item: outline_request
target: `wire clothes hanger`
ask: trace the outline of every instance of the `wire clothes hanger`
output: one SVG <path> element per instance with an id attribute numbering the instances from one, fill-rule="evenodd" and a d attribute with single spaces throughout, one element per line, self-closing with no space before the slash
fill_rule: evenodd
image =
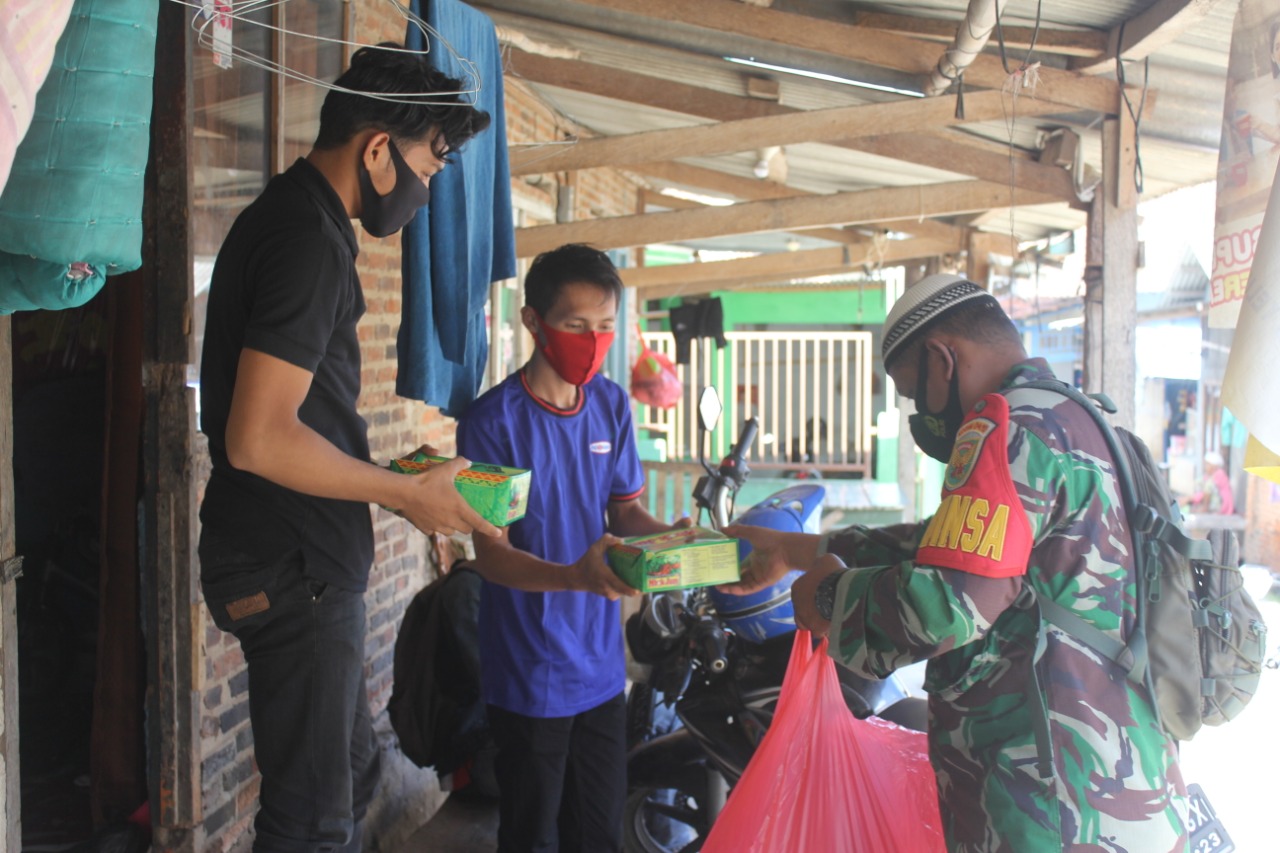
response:
<path id="1" fill-rule="evenodd" d="M 191 29 L 197 33 L 197 44 L 211 50 L 215 50 L 214 25 L 222 18 L 293 37 L 322 43 L 408 54 L 425 57 L 429 54 L 431 39 L 435 39 L 459 65 L 465 88 L 455 91 L 435 91 L 416 93 L 382 93 L 352 90 L 318 78 L 234 44 L 217 44 L 216 50 L 229 52 L 235 61 L 326 90 L 358 95 L 386 102 L 413 105 L 429 104 L 476 106 L 482 87 L 481 78 L 474 63 L 457 52 L 449 42 L 423 19 L 397 0 L 386 0 L 409 25 L 416 26 L 422 34 L 424 48 L 419 50 L 406 47 L 368 44 L 293 30 L 251 16 L 274 7 L 284 7 L 291 0 L 178 0 L 169 1 L 196 11 L 191 20 Z"/>

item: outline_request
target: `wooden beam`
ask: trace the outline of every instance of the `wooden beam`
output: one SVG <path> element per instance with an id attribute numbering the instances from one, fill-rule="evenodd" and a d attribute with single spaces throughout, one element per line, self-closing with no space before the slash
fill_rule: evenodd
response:
<path id="1" fill-rule="evenodd" d="M 155 847 L 159 850 L 194 851 L 196 831 L 202 819 L 198 650 L 201 641 L 198 615 L 199 585 L 194 534 L 199 529 L 192 463 L 195 420 L 193 391 L 187 384 L 187 370 L 194 357 L 191 199 L 193 195 L 191 168 L 193 85 L 189 28 L 184 9 L 173 3 L 160 5 L 156 57 L 155 98 L 143 218 L 144 332 L 142 375 L 145 410 L 142 435 L 144 484 L 142 542 L 148 670 L 147 714 L 150 809 Z"/>
<path id="2" fill-rule="evenodd" d="M 631 268 L 620 271 L 624 285 L 636 288 L 645 299 L 685 293 L 689 294 L 747 286 L 755 286 L 850 272 L 908 260 L 961 251 L 961 245 L 941 241 L 913 239 L 892 241 L 855 248 L 833 248 L 766 254 L 754 257 L 720 261 Z"/>
<path id="3" fill-rule="evenodd" d="M 691 188 L 699 189 L 737 199 L 762 200 L 783 198 L 812 194 L 804 191 L 771 182 L 745 178 L 706 168 L 675 162 L 656 162 L 640 164 L 628 169 L 638 174 Z"/>
<path id="4" fill-rule="evenodd" d="M 876 29 L 914 38 L 946 43 L 953 40 L 959 21 L 877 12 L 856 13 L 854 20 L 858 26 Z M 1071 30 L 1043 27 L 1034 36 L 1036 51 L 1050 54 L 1096 58 L 1107 50 L 1108 34 L 1102 31 L 1086 29 Z M 1033 28 L 1020 26 L 1003 26 L 1006 48 L 1024 51 L 1030 47 L 1033 39 Z"/>
<path id="5" fill-rule="evenodd" d="M 504 75 L 532 82 L 615 99 L 723 121 L 794 113 L 796 109 L 783 106 L 773 100 L 745 97 L 678 81 L 631 72 L 615 67 L 577 60 L 549 58 L 514 49 L 508 52 Z"/>
<path id="6" fill-rule="evenodd" d="M 632 170 L 642 175 L 689 187 L 708 190 L 743 199 L 760 200 L 818 196 L 818 194 L 765 182 L 743 178 L 708 169 L 677 163 L 641 164 Z M 864 229 L 896 230 L 920 237 L 943 241 L 960 241 L 965 229 L 927 218 L 904 221 L 871 221 L 858 224 Z"/>
<path id="7" fill-rule="evenodd" d="M 583 62 L 549 60 L 512 50 L 510 61 L 511 72 L 535 82 L 719 120 L 725 122 L 764 116 L 791 116 L 803 111 L 775 103 L 730 94 Z M 989 180 L 1007 182 L 1012 178 L 1016 186 L 1049 193 L 1073 202 L 1076 197 L 1070 175 L 1063 169 L 1028 160 L 1020 152 L 1016 155 L 1025 161 L 1010 173 L 1008 149 L 976 139 L 966 139 L 959 131 L 904 134 L 901 125 L 885 137 L 833 140 L 830 144 Z"/>
<path id="8" fill-rule="evenodd" d="M 937 62 L 937 47 L 933 43 L 877 30 L 770 9 L 748 7 L 733 0 L 574 0 L 580 4 L 718 31 L 828 54 L 850 60 L 922 75 L 928 74 Z M 1068 106 L 1114 115 L 1120 102 L 1116 82 L 1051 68 L 1040 68 L 1037 96 Z M 966 85 L 1000 90 L 1008 78 L 998 57 L 983 54 L 977 57 L 965 73 Z"/>
<path id="9" fill-rule="evenodd" d="M 518 49 L 527 53 L 550 57 L 569 59 L 574 59 L 580 57 L 580 51 L 567 45 L 561 44 L 553 44 L 532 38 L 517 29 L 496 25 L 495 34 L 500 44 Z"/>
<path id="10" fill-rule="evenodd" d="M 636 192 L 635 214 L 642 215 L 647 212 L 646 203 L 646 195 L 653 192 L 643 187 L 637 187 Z M 645 253 L 646 247 L 640 246 L 634 248 L 633 257 L 633 261 L 636 266 L 641 267 L 646 266 Z M 496 340 L 498 339 L 495 335 L 492 339 Z M 494 312 L 494 317 L 498 313 Z"/>
<path id="11" fill-rule="evenodd" d="M 653 190 L 642 188 L 639 191 L 639 197 L 645 207 L 637 212 L 646 213 L 648 206 L 664 207 L 670 210 L 699 209 L 711 206 L 697 201 L 664 194 Z M 841 244 L 857 245 L 871 242 L 867 236 L 858 232 L 835 228 L 827 229 L 798 229 L 786 232 L 830 241 Z"/>
<path id="12" fill-rule="evenodd" d="M 1111 397 L 1118 409 L 1114 419 L 1120 425 L 1132 429 L 1135 421 L 1135 352 L 1137 249 L 1137 207 L 1120 207 L 1115 201 L 1124 196 L 1119 191 L 1119 182 L 1132 177 L 1132 159 L 1126 155 L 1119 119 L 1109 119 L 1102 124 L 1103 184 L 1093 201 L 1087 229 L 1084 313 L 1084 390 L 1088 393 L 1104 392 Z"/>
<path id="13" fill-rule="evenodd" d="M 995 254 L 1015 259 L 1018 257 L 1019 251 L 1018 241 L 1015 235 L 1010 234 L 969 229 L 968 234 L 968 244 L 971 249 L 975 249 L 986 254 Z"/>
<path id="14" fill-rule="evenodd" d="M 849 252 L 841 248 L 822 249 L 764 254 L 753 257 L 710 262 L 696 262 L 620 270 L 623 284 L 643 292 L 642 298 L 659 298 L 649 295 L 650 291 L 662 288 L 675 288 L 689 293 L 717 289 L 747 280 L 769 280 L 777 282 L 838 273 L 855 267 Z"/>
<path id="15" fill-rule="evenodd" d="M 638 213 L 647 213 L 649 207 L 664 207 L 669 210 L 698 209 L 715 205 L 709 205 L 689 199 L 664 194 L 657 191 L 641 187 L 638 191 L 642 206 Z"/>
<path id="16" fill-rule="evenodd" d="M 859 139 L 849 145 L 865 152 L 935 168 L 944 168 L 988 181 L 1009 183 L 1017 188 L 1050 195 L 1061 200 L 1076 201 L 1073 177 L 1067 170 L 1010 154 L 1008 149 L 998 152 L 958 138 L 959 133 L 946 137 L 936 134 L 895 134 Z"/>
<path id="17" fill-rule="evenodd" d="M 981 181 L 953 182 L 751 202 L 723 207 L 601 219 L 521 229 L 517 232 L 517 256 L 528 257 L 569 242 L 587 242 L 602 249 L 628 247 L 663 242 L 801 228 L 886 222 L 988 210 L 1011 205 L 1009 186 Z M 1015 201 L 1024 204 L 1052 203 L 1055 198 L 1027 192 Z"/>
<path id="18" fill-rule="evenodd" d="M 989 289 L 990 265 L 990 254 L 998 254 L 1016 258 L 1018 253 L 1017 240 L 1010 235 L 985 232 L 974 229 L 969 232 L 967 251 L 966 277 L 971 281 Z"/>
<path id="19" fill-rule="evenodd" d="M 1113 70 L 1116 56 L 1120 56 L 1127 61 L 1144 59 L 1176 40 L 1201 21 L 1224 0 L 1159 0 L 1109 32 L 1106 51 L 1094 59 L 1083 58 L 1070 61 L 1071 70 L 1094 74 Z"/>
<path id="20" fill-rule="evenodd" d="M 0 739 L 0 786 L 4 791 L 6 807 L 0 827 L 0 852 L 19 853 L 23 849 L 22 828 L 22 773 L 20 763 L 19 649 L 16 581 L 19 574 L 16 547 L 14 472 L 13 397 L 12 366 L 13 356 L 11 316 L 2 316 L 0 320 L 0 568 L 0 612 L 0 722 L 3 726 L 3 735 Z"/>
<path id="21" fill-rule="evenodd" d="M 1123 210 L 1137 207 L 1139 197 L 1137 166 L 1137 128 L 1133 119 L 1127 111 L 1121 111 L 1114 121 L 1118 133 L 1116 157 L 1116 179 L 1114 185 L 1114 205 Z M 1104 158 L 1111 155 L 1104 147 Z"/>
<path id="22" fill-rule="evenodd" d="M 605 167 L 616 168 L 644 162 L 731 153 L 777 145 L 851 140 L 888 133 L 920 132 L 963 123 L 955 117 L 955 104 L 949 99 L 930 98 L 866 104 L 752 118 L 701 125 L 579 140 L 576 144 L 523 148 L 510 152 L 511 176 Z M 999 92 L 979 92 L 966 95 L 965 122 L 1001 119 L 1009 111 L 1006 94 Z M 1019 100 L 1018 112 L 1023 116 L 1061 111 L 1057 103 L 1024 97 Z"/>

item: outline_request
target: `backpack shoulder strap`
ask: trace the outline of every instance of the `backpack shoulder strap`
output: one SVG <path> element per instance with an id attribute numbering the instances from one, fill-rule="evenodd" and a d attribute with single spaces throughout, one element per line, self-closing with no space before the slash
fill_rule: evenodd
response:
<path id="1" fill-rule="evenodd" d="M 1179 553 L 1193 560 L 1210 560 L 1212 555 L 1206 541 L 1192 538 L 1160 515 L 1154 508 L 1143 503 L 1139 497 L 1129 462 L 1129 455 L 1122 446 L 1115 429 L 1104 416 L 1103 411 L 1116 412 L 1114 404 L 1104 394 L 1086 395 L 1070 385 L 1057 379 L 1039 379 L 1015 387 L 1053 391 L 1067 397 L 1082 406 L 1091 416 L 1106 440 L 1113 459 L 1128 520 L 1135 532 L 1164 543 Z"/>
<path id="2" fill-rule="evenodd" d="M 1071 399 L 1089 413 L 1105 439 L 1112 457 L 1122 501 L 1133 539 L 1138 601 L 1138 616 L 1134 630 L 1126 643 L 1115 639 L 1082 619 L 1073 611 L 1049 599 L 1037 596 L 1041 614 L 1044 619 L 1110 659 L 1123 669 L 1131 680 L 1145 684 L 1148 674 L 1148 650 L 1145 632 L 1145 608 L 1151 574 L 1148 569 L 1149 554 L 1140 536 L 1150 528 L 1142 523 L 1150 518 L 1165 522 L 1152 509 L 1141 504 L 1129 465 L 1129 458 L 1121 444 L 1114 428 L 1103 415 L 1100 406 L 1115 411 L 1114 404 L 1103 396 L 1097 401 L 1061 380 L 1031 380 L 1016 387 L 1052 391 Z M 1171 524 L 1168 528 L 1181 534 Z"/>
<path id="3" fill-rule="evenodd" d="M 1087 396 L 1071 385 L 1056 379 L 1037 379 L 1014 387 L 1052 391 L 1060 394 L 1077 403 L 1090 415 L 1102 434 L 1112 455 L 1122 499 L 1127 513 L 1131 515 L 1134 508 L 1139 505 L 1132 476 L 1128 466 L 1128 458 L 1120 444 L 1114 428 L 1104 416 L 1098 405 L 1108 406 L 1109 411 L 1115 412 L 1115 405 L 1104 395 L 1098 395 L 1099 401 Z M 1136 520 L 1130 517 L 1130 524 Z"/>
<path id="4" fill-rule="evenodd" d="M 1048 621 L 1110 659 L 1123 669 L 1131 680 L 1141 681 L 1145 673 L 1147 664 L 1146 643 L 1138 636 L 1133 637 L 1128 644 L 1111 637 L 1082 619 L 1073 611 L 1050 599 L 1037 596 L 1042 615 Z"/>

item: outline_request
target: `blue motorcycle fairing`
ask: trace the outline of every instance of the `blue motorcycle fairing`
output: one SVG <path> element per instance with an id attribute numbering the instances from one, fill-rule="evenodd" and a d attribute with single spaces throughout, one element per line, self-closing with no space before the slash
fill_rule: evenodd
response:
<path id="1" fill-rule="evenodd" d="M 731 595 L 710 587 L 709 597 L 719 616 L 726 626 L 748 642 L 757 643 L 792 632 L 796 627 L 789 589 L 801 572 L 793 570 L 777 583 L 745 596 Z M 790 487 L 775 493 L 747 510 L 734 523 L 761 527 L 780 531 L 817 533 L 826 490 L 822 485 L 806 484 Z M 743 562 L 751 552 L 751 546 L 744 540 L 739 540 L 739 559 Z"/>

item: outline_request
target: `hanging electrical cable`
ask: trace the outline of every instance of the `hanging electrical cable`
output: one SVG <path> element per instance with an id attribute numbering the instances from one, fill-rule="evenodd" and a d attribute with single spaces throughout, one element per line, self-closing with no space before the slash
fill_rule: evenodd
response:
<path id="1" fill-rule="evenodd" d="M 1149 84 L 1149 56 L 1143 59 L 1143 82 L 1138 105 L 1136 111 L 1129 96 L 1121 49 L 1123 43 L 1125 23 L 1121 23 L 1117 36 L 1116 75 L 1122 98 L 1134 126 L 1134 182 L 1137 193 L 1141 195 L 1144 190 L 1144 175 L 1140 150 L 1141 126 Z"/>
<path id="2" fill-rule="evenodd" d="M 1010 68 L 1003 27 L 999 16 L 995 23 L 995 30 L 1002 66 L 1007 76 L 1004 91 L 1011 95 L 1009 107 L 1004 112 L 1006 127 L 1009 164 L 1009 238 L 1016 245 L 1017 240 L 1016 219 L 1016 158 L 1015 153 L 1017 102 L 1021 89 L 1030 89 L 1033 95 L 1038 82 L 1039 62 L 1032 62 L 1032 57 L 1036 48 L 1042 21 L 1043 0 L 1037 0 L 1036 17 L 1031 39 L 1025 55 L 1018 68 Z M 1014 276 L 1011 272 L 1007 310 L 1012 314 L 1014 293 L 1013 282 Z M 1017 260 L 1016 247 L 1013 260 Z"/>

